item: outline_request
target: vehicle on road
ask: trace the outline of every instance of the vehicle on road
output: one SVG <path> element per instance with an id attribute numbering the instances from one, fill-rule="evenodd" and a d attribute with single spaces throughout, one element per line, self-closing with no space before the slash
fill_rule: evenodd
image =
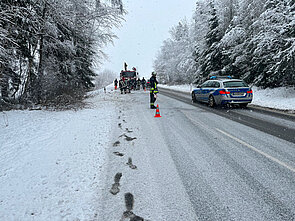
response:
<path id="1" fill-rule="evenodd" d="M 136 81 L 138 73 L 137 74 L 136 69 L 135 69 L 131 71 L 129 70 L 124 70 L 126 71 L 122 70 L 120 73 L 120 79 L 124 81 L 125 83 L 126 81 L 127 86 L 127 90 L 126 90 L 129 94 L 131 90 L 135 90 L 136 88 Z"/>
<path id="2" fill-rule="evenodd" d="M 120 74 L 120 78 L 122 79 L 123 78 L 128 80 L 132 80 L 137 78 L 137 74 L 136 71 L 124 71 L 122 70 Z"/>
<path id="3" fill-rule="evenodd" d="M 203 84 L 193 87 L 191 93 L 193 102 L 197 102 L 195 101 L 206 103 L 211 107 L 217 106 L 234 105 L 238 105 L 241 107 L 245 107 L 252 102 L 253 94 L 252 89 L 243 81 L 239 79 L 233 79 L 229 76 L 225 77 L 221 76 L 213 76 L 208 80 L 203 83 Z"/>

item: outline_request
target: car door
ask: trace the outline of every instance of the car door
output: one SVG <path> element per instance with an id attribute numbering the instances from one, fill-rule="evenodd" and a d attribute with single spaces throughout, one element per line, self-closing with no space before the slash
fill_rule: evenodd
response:
<path id="1" fill-rule="evenodd" d="M 207 81 L 205 82 L 201 85 L 199 99 L 201 101 L 206 102 L 206 99 L 208 91 L 208 86 L 210 82 L 211 81 Z"/>
<path id="2" fill-rule="evenodd" d="M 202 86 L 196 83 L 193 83 L 193 88 L 194 88 L 192 92 L 193 92 L 196 100 L 199 101 L 200 97 L 201 87 Z"/>
<path id="3" fill-rule="evenodd" d="M 209 98 L 210 95 L 212 90 L 214 90 L 214 81 L 208 81 L 206 85 L 205 84 L 206 88 L 205 86 L 203 93 L 204 97 L 203 95 L 203 100 L 204 102 L 208 102 Z"/>

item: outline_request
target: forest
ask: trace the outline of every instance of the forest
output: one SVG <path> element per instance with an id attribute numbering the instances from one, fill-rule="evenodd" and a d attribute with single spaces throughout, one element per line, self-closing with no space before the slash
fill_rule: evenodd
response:
<path id="1" fill-rule="evenodd" d="M 234 77 L 243 79 L 249 84 L 258 86 L 262 88 L 272 88 L 284 86 L 295 86 L 295 0 L 197 0 L 196 7 L 193 16 L 190 21 L 184 19 L 170 29 L 170 37 L 164 41 L 154 61 L 154 69 L 158 74 L 162 83 L 173 84 L 179 84 L 195 82 L 197 84 L 202 82 L 209 76 L 213 74 L 220 75 L 229 75 Z"/>
<path id="2" fill-rule="evenodd" d="M 113 41 L 116 37 L 113 32 L 114 27 L 119 27 L 124 20 L 125 11 L 122 0 L 0 0 L 0 108 L 21 106 L 25 108 L 36 104 L 45 105 L 54 105 L 62 101 L 69 102 L 82 99 L 86 91 L 94 87 L 95 77 L 93 66 L 99 66 L 105 58 L 104 47 Z M 195 82 L 200 83 L 211 74 L 228 75 L 238 78 L 244 79 L 247 83 L 264 88 L 271 88 L 285 86 L 295 86 L 295 0 L 196 0 L 193 17 L 181 20 L 170 29 L 170 37 L 164 41 L 154 61 L 154 69 L 158 74 L 161 83 L 172 84 L 179 84 Z"/>
<path id="3" fill-rule="evenodd" d="M 112 29 L 119 26 L 123 19 L 125 11 L 121 0 L 8 0 L 0 0 L 0 107 L 6 106 L 17 105 L 28 106 L 37 104 L 44 105 L 59 102 L 63 99 L 68 100 L 81 98 L 88 89 L 93 87 L 93 78 L 95 74 L 92 69 L 93 65 L 100 64 L 105 56 L 102 49 L 115 38 Z"/>

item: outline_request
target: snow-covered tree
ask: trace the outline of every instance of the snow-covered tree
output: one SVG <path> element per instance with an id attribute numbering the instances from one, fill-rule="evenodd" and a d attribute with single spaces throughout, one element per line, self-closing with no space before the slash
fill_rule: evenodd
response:
<path id="1" fill-rule="evenodd" d="M 249 77 L 256 85 L 266 87 L 275 87 L 285 85 L 294 85 L 294 41 L 295 43 L 294 34 L 294 11 L 292 15 L 292 1 L 288 0 L 279 1 L 275 0 L 268 0 L 265 6 L 265 10 L 255 22 L 250 26 L 252 37 L 250 43 L 249 41 L 248 49 L 251 53 L 252 57 L 251 61 L 251 74 Z"/>
<path id="2" fill-rule="evenodd" d="M 208 25 L 210 17 L 210 13 L 209 11 L 208 4 L 204 1 L 198 1 L 196 4 L 196 9 L 193 16 L 192 30 L 191 34 L 191 38 L 193 42 L 194 52 L 193 56 L 196 62 L 196 68 L 200 66 L 201 59 L 201 55 L 203 54 L 207 47 L 206 44 L 206 36 L 209 31 L 209 27 Z"/>
<path id="3" fill-rule="evenodd" d="M 212 0 L 208 1 L 200 0 L 196 0 L 196 10 L 193 17 L 193 22 L 188 25 L 189 35 L 176 39 L 172 38 L 165 41 L 155 62 L 155 66 L 158 72 L 162 72 L 167 82 L 177 82 L 177 79 L 182 79 L 187 78 L 187 82 L 194 78 L 201 80 L 211 72 L 215 72 L 245 79 L 249 83 L 265 87 L 274 87 L 286 85 L 295 85 L 294 80 L 294 45 L 295 25 L 294 8 L 295 0 Z M 175 64 L 184 63 L 186 58 L 188 62 L 181 69 Z M 188 52 L 192 52 L 193 63 L 190 56 Z M 185 38 L 189 44 L 183 44 Z"/>
<path id="4" fill-rule="evenodd" d="M 201 71 L 198 77 L 201 79 L 208 76 L 211 72 L 217 72 L 221 70 L 222 68 L 222 55 L 221 51 L 219 47 L 219 43 L 221 39 L 221 35 L 219 23 L 217 15 L 215 6 L 213 1 L 209 2 L 210 13 L 209 24 L 208 22 L 209 29 L 205 37 L 206 45 L 206 49 L 202 55 L 202 62 L 200 67 Z"/>
<path id="5" fill-rule="evenodd" d="M 175 26 L 171 28 L 170 33 L 171 37 L 164 42 L 158 55 L 154 63 L 154 68 L 162 82 L 179 83 L 186 83 L 192 80 L 191 70 L 194 68 L 193 48 L 190 36 L 190 30 L 186 20 L 183 20 Z"/>
<path id="6" fill-rule="evenodd" d="M 0 83 L 1 91 L 0 98 L 11 98 L 14 96 L 19 100 L 24 102 L 28 101 L 36 103 L 43 102 L 57 95 L 57 93 L 61 94 L 76 91 L 82 91 L 93 86 L 92 80 L 94 75 L 92 68 L 93 64 L 99 62 L 105 56 L 101 49 L 114 38 L 112 28 L 119 25 L 125 12 L 121 0 L 112 1 L 110 0 L 66 0 L 62 1 L 54 0 L 21 0 L 17 1 L 7 0 L 0 1 L 0 35 L 3 39 L 0 44 Z"/>

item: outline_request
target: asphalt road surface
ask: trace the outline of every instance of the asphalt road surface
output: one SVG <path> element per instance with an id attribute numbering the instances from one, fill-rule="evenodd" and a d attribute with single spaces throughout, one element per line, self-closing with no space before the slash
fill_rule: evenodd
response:
<path id="1" fill-rule="evenodd" d="M 183 95 L 175 94 L 162 90 L 157 100 L 162 118 L 154 118 L 155 110 L 149 109 L 149 94 L 145 92 L 135 92 L 131 94 L 123 95 L 117 94 L 118 125 L 114 125 L 114 143 L 119 140 L 119 145 L 113 145 L 110 149 L 105 189 L 105 194 L 102 199 L 106 204 L 101 210 L 103 220 L 118 220 L 124 209 L 124 193 L 131 192 L 135 198 L 134 213 L 148 220 L 160 221 L 207 220 L 295 220 L 295 126 L 294 117 L 267 113 L 254 109 L 213 109 L 201 104 L 191 104 L 189 95 Z M 114 175 L 118 172 L 123 173 L 120 185 L 120 191 L 115 197 L 107 191 L 114 182 Z M 131 156 L 137 169 L 133 170 L 126 166 L 126 156 Z M 114 156 L 113 151 L 123 153 L 124 157 Z"/>

